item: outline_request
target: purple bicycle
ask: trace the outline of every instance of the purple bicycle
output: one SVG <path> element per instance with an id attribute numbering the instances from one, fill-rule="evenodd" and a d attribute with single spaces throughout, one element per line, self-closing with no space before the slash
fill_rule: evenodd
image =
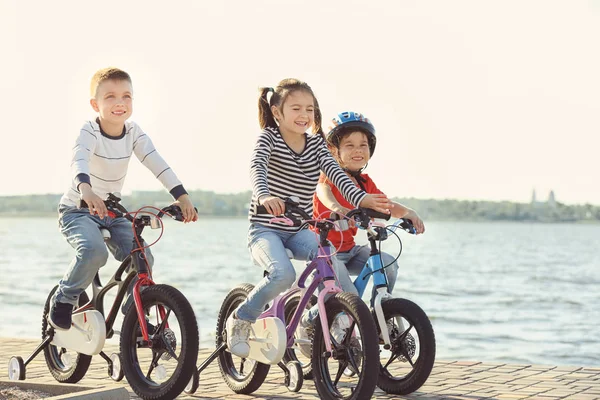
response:
<path id="1" fill-rule="evenodd" d="M 375 389 L 379 373 L 379 352 L 377 329 L 368 307 L 360 298 L 353 294 L 344 292 L 338 287 L 331 264 L 332 256 L 326 234 L 337 226 L 334 219 L 311 219 L 293 199 L 287 199 L 284 217 L 273 218 L 272 223 L 285 223 L 296 226 L 311 225 L 319 230 L 319 252 L 317 257 L 309 263 L 300 276 L 296 285 L 275 299 L 252 326 L 250 338 L 250 352 L 248 358 L 238 358 L 227 350 L 225 325 L 228 317 L 248 295 L 253 288 L 252 284 L 243 284 L 236 287 L 227 294 L 219 313 L 216 332 L 216 351 L 198 369 L 193 381 L 185 391 L 192 394 L 198 386 L 198 375 L 213 359 L 217 357 L 222 376 L 229 387 L 236 393 L 247 394 L 254 392 L 262 385 L 272 365 L 276 364 L 285 372 L 285 384 L 290 391 L 300 391 L 303 381 L 302 365 L 296 360 L 284 363 L 286 350 L 300 346 L 310 350 L 316 389 L 321 399 L 360 399 L 371 398 Z M 319 316 L 315 322 L 311 339 L 298 338 L 296 332 L 303 312 L 314 303 L 314 292 L 320 288 L 316 302 L 319 308 Z M 364 208 L 350 211 L 348 218 L 365 213 Z M 296 308 L 290 318 L 290 304 Z M 343 374 L 347 370 L 352 370 L 353 374 Z"/>

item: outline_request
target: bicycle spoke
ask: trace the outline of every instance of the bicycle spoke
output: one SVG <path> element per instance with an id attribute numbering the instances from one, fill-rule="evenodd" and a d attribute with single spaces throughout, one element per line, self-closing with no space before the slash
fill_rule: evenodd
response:
<path id="1" fill-rule="evenodd" d="M 175 352 L 175 350 L 171 345 L 170 343 L 163 339 L 164 343 L 165 343 L 167 348 L 167 352 L 171 357 L 177 361 L 179 361 L 179 359 Z"/>
<path id="2" fill-rule="evenodd" d="M 397 354 L 393 354 L 390 358 L 386 364 L 383 368 L 385 370 L 392 362 L 398 358 L 398 355 Z"/>
<path id="3" fill-rule="evenodd" d="M 346 362 L 339 362 L 338 365 L 339 365 L 338 372 L 337 371 L 336 377 L 333 383 L 333 386 L 337 386 L 337 384 L 339 381 L 339 380 L 343 374 L 344 371 L 347 367 L 348 363 Z"/>
<path id="4" fill-rule="evenodd" d="M 413 326 L 411 323 L 408 328 L 402 333 L 398 339 L 400 341 L 404 341 L 404 340 L 409 333 Z"/>
<path id="5" fill-rule="evenodd" d="M 355 320 L 354 322 L 353 320 L 352 323 L 350 327 L 346 330 L 346 335 L 343 340 L 343 344 L 346 345 L 348 345 L 352 337 L 352 333 L 356 324 Z"/>
<path id="6" fill-rule="evenodd" d="M 159 352 L 155 352 L 151 363 L 148 371 L 146 375 L 146 378 L 150 380 L 151 379 L 150 376 L 155 367 L 158 365 L 158 360 L 159 360 L 161 355 L 160 354 Z"/>
<path id="7" fill-rule="evenodd" d="M 353 355 L 351 349 L 348 349 L 347 352 L 350 363 L 350 365 L 354 368 L 354 372 L 358 374 L 359 374 L 359 368 Z"/>
<path id="8" fill-rule="evenodd" d="M 410 356 L 409 352 L 405 349 L 401 350 L 402 355 L 403 355 L 412 367 L 414 367 L 414 364 Z"/>
<path id="9" fill-rule="evenodd" d="M 156 330 L 156 333 L 165 331 L 164 330 L 164 328 L 169 317 L 171 312 L 171 309 L 169 309 L 161 322 L 159 326 Z"/>

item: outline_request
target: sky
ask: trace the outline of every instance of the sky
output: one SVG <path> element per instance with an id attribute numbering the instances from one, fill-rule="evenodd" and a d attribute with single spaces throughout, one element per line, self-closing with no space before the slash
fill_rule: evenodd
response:
<path id="1" fill-rule="evenodd" d="M 250 190 L 249 161 L 259 130 L 257 115 L 258 87 L 275 85 L 282 79 L 295 76 L 312 86 L 321 106 L 325 128 L 336 113 L 350 109 L 367 115 L 377 129 L 378 147 L 366 171 L 389 196 L 528 202 L 534 189 L 541 200 L 553 189 L 557 200 L 568 204 L 589 203 L 600 205 L 600 0 L 528 1 L 398 1 L 310 0 L 296 2 L 278 0 L 202 1 L 38 1 L 0 0 L 0 137 L 2 145 L 0 195 L 62 193 L 69 187 L 71 151 L 83 122 L 96 116 L 89 104 L 89 81 L 96 69 L 116 65 L 132 74 L 134 92 L 133 119 L 143 128 L 187 188 L 229 193 Z M 160 183 L 133 157 L 124 190 L 162 190 Z"/>

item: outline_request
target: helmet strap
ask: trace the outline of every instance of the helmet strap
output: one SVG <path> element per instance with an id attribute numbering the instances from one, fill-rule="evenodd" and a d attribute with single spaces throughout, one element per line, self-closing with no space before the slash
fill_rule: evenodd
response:
<path id="1" fill-rule="evenodd" d="M 353 171 L 346 168 L 342 169 L 355 179 L 363 191 L 367 192 L 366 191 L 364 184 L 362 184 L 366 182 L 366 179 L 361 175 L 362 171 L 367 167 L 366 166 L 357 171 Z"/>

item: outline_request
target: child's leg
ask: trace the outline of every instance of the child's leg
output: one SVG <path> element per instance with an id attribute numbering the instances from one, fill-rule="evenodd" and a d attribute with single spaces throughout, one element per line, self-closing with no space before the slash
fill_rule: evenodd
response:
<path id="1" fill-rule="evenodd" d="M 114 256 L 119 261 L 123 261 L 130 253 L 132 249 L 134 237 L 134 233 L 132 229 L 132 223 L 124 218 L 115 218 L 110 221 L 108 228 L 111 234 L 111 238 L 107 243 L 109 249 Z M 149 248 L 145 249 L 146 258 L 151 268 L 153 265 L 154 260 Z M 146 245 L 145 241 L 142 245 Z"/>
<path id="2" fill-rule="evenodd" d="M 236 309 L 236 317 L 242 320 L 254 322 L 264 310 L 265 305 L 286 289 L 290 288 L 295 280 L 295 271 L 285 249 L 284 242 L 291 234 L 283 232 L 254 223 L 250 228 L 248 237 L 250 253 L 255 264 L 268 272 L 268 276 L 263 278 L 250 293 L 247 299 Z"/>
<path id="3" fill-rule="evenodd" d="M 382 252 L 381 254 L 383 266 L 389 266 L 385 270 L 388 282 L 388 293 L 391 294 L 395 285 L 398 272 L 399 268 L 397 262 L 398 261 L 394 261 L 395 257 L 389 254 Z"/>
<path id="4" fill-rule="evenodd" d="M 346 253 L 347 255 L 346 267 L 350 275 L 359 275 L 363 268 L 367 262 L 370 256 L 370 249 L 369 245 L 356 245 Z"/>
<path id="5" fill-rule="evenodd" d="M 62 233 L 70 244 L 76 251 L 76 256 L 60 283 L 55 296 L 55 303 L 66 303 L 76 306 L 80 295 L 91 283 L 98 270 L 107 262 L 108 254 L 100 228 L 103 222 L 96 216 L 90 215 L 88 210 L 79 210 L 74 208 L 63 211 L 59 217 L 59 225 Z"/>
<path id="6" fill-rule="evenodd" d="M 111 239 L 106 243 L 109 249 L 117 261 L 123 261 L 130 253 L 132 249 L 134 237 L 134 233 L 132 229 L 132 223 L 124 218 L 116 218 L 109 221 L 108 228 L 111 234 Z M 127 295 L 121 309 L 123 314 L 124 314 L 133 302 L 132 291 L 137 278 L 137 276 L 130 284 L 127 289 Z M 149 248 L 144 250 L 150 269 L 153 265 L 154 261 L 153 256 Z M 145 241 L 142 245 L 146 245 Z"/>

